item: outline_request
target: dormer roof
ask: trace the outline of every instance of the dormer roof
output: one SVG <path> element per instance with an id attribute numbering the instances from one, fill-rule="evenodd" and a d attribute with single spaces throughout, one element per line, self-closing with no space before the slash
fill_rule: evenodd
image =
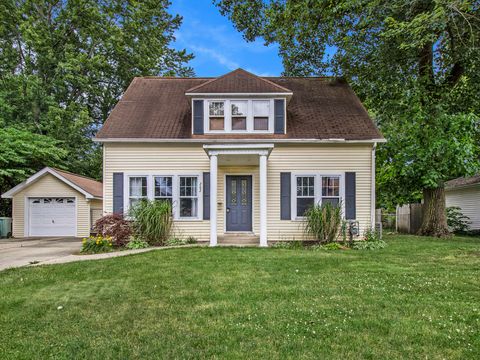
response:
<path id="1" fill-rule="evenodd" d="M 213 94 L 275 94 L 292 95 L 292 91 L 269 80 L 262 78 L 240 68 L 221 76 L 210 80 L 202 84 L 192 87 L 186 91 L 186 95 Z"/>

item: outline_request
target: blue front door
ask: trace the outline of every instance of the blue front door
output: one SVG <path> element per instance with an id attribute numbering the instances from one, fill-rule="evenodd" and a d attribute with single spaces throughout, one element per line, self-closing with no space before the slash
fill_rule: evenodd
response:
<path id="1" fill-rule="evenodd" d="M 252 176 L 226 176 L 226 231 L 252 231 Z"/>

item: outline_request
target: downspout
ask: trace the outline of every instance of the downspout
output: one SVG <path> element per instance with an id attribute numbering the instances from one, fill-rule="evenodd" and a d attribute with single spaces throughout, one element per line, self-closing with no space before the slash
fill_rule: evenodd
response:
<path id="1" fill-rule="evenodd" d="M 376 183 L 375 185 L 376 177 L 376 148 L 377 144 L 376 141 L 373 145 L 372 149 L 371 158 L 371 228 L 375 230 L 375 218 L 376 198 Z"/>

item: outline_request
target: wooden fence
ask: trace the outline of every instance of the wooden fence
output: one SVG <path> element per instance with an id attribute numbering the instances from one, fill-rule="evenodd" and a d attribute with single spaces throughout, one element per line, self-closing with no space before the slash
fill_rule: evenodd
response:
<path id="1" fill-rule="evenodd" d="M 396 211 L 396 231 L 400 233 L 412 234 L 416 234 L 419 230 L 421 226 L 422 220 L 422 204 L 408 204 L 403 206 L 397 206 Z"/>

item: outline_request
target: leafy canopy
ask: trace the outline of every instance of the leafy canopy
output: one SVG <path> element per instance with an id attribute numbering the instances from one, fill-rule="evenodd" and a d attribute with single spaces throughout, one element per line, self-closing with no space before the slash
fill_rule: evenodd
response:
<path id="1" fill-rule="evenodd" d="M 268 43 L 278 43 L 285 69 L 285 75 L 312 75 L 335 74 L 347 78 L 361 98 L 389 142 L 379 147 L 377 164 L 380 189 L 380 201 L 384 206 L 417 199 L 421 190 L 443 186 L 443 182 L 454 177 L 470 174 L 478 170 L 478 130 L 480 107 L 480 33 L 479 2 L 466 0 L 416 0 L 412 1 L 394 0 L 382 2 L 367 0 L 316 1 L 312 0 L 222 0 L 215 1 L 221 12 L 231 19 L 247 40 L 262 38 Z"/>

